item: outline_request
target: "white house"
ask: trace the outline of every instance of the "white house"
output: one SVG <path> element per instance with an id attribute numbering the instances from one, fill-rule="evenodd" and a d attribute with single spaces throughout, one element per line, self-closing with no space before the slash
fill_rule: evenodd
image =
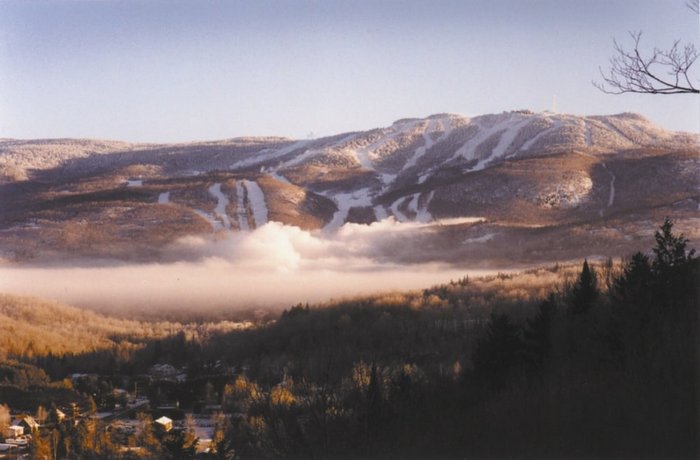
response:
<path id="1" fill-rule="evenodd" d="M 154 421 L 155 425 L 161 429 L 166 432 L 169 432 L 173 427 L 173 420 L 165 416 L 162 416 Z"/>
<path id="2" fill-rule="evenodd" d="M 22 426 L 16 425 L 12 425 L 8 427 L 7 427 L 5 431 L 4 436 L 7 438 L 16 438 L 22 436 L 24 433 L 24 429 Z"/>

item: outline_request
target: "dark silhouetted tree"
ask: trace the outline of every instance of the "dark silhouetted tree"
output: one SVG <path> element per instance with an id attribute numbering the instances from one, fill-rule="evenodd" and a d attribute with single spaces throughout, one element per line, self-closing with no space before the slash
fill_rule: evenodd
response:
<path id="1" fill-rule="evenodd" d="M 655 233 L 656 246 L 652 249 L 655 257 L 652 265 L 654 270 L 658 272 L 662 272 L 673 267 L 685 264 L 693 259 L 695 252 L 694 248 L 688 252 L 687 247 L 689 241 L 683 234 L 677 235 L 673 235 L 673 221 L 667 217 L 661 227 Z"/>
<path id="2" fill-rule="evenodd" d="M 493 312 L 487 326 L 486 335 L 478 341 L 473 356 L 474 371 L 477 378 L 488 383 L 493 389 L 500 389 L 506 386 L 509 378 L 520 361 L 520 354 L 523 347 L 523 343 L 519 336 L 519 328 L 511 322 L 506 314 L 498 314 Z"/>
<path id="3" fill-rule="evenodd" d="M 536 316 L 527 320 L 527 327 L 523 330 L 526 354 L 529 364 L 537 370 L 542 370 L 547 364 L 551 356 L 553 345 L 552 329 L 557 307 L 554 297 L 551 293 L 548 298 L 540 304 L 538 312 Z"/>
<path id="4" fill-rule="evenodd" d="M 598 297 L 597 277 L 594 269 L 588 265 L 587 260 L 584 260 L 582 270 L 575 284 L 572 289 L 570 298 L 571 308 L 571 313 L 576 314 L 580 314 L 588 312 L 595 302 Z"/>

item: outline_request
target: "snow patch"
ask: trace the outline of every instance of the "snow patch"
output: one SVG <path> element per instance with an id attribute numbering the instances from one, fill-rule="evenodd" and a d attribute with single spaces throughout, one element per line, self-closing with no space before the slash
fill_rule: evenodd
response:
<path id="1" fill-rule="evenodd" d="M 521 150 L 524 151 L 530 150 L 534 144 L 538 141 L 544 136 L 549 134 L 561 128 L 564 124 L 560 121 L 556 121 L 550 127 L 543 130 L 536 134 L 536 135 L 529 139 L 522 145 Z"/>
<path id="2" fill-rule="evenodd" d="M 324 231 L 333 232 L 340 228 L 346 221 L 350 208 L 355 207 L 362 207 L 371 206 L 370 188 L 365 188 L 349 193 L 344 193 L 338 194 L 332 197 L 338 209 L 334 214 L 330 222 L 324 227 Z M 375 216 L 377 216 L 376 211 L 375 207 Z"/>
<path id="3" fill-rule="evenodd" d="M 388 215 L 385 208 L 380 205 L 378 205 L 373 208 L 373 210 L 377 221 L 381 221 L 389 217 L 388 216 Z M 700 210 L 700 202 L 698 206 Z"/>
<path id="4" fill-rule="evenodd" d="M 222 222 L 203 210 L 194 209 L 193 211 L 197 214 L 203 218 L 208 221 L 212 228 L 212 231 L 215 232 L 222 230 L 223 228 Z"/>
<path id="5" fill-rule="evenodd" d="M 434 196 L 435 191 L 431 191 L 423 205 L 418 211 L 416 217 L 418 221 L 426 223 L 432 221 L 433 219 L 432 215 L 428 212 L 428 207 Z"/>
<path id="6" fill-rule="evenodd" d="M 585 121 L 584 120 L 585 130 L 585 140 L 586 144 L 588 147 L 592 147 L 593 145 L 591 127 L 589 123 Z"/>
<path id="7" fill-rule="evenodd" d="M 480 237 L 470 238 L 468 238 L 463 241 L 463 244 L 484 243 L 489 241 L 493 239 L 496 235 L 495 233 L 489 233 Z"/>
<path id="8" fill-rule="evenodd" d="M 405 201 L 406 199 L 407 198 L 403 197 L 398 199 L 390 206 L 390 209 L 395 218 L 400 222 L 408 222 L 410 219 L 398 209 L 401 203 Z"/>
<path id="9" fill-rule="evenodd" d="M 253 181 L 243 180 L 244 183 L 248 193 L 247 192 L 248 201 L 251 207 L 256 228 L 260 227 L 268 222 L 268 209 L 265 200 L 264 193 L 257 183 Z"/>
<path id="10" fill-rule="evenodd" d="M 237 198 L 236 213 L 239 229 L 242 231 L 246 231 L 250 230 L 248 219 L 248 215 L 247 210 L 245 205 L 246 197 L 246 190 L 243 184 L 243 181 L 236 181 L 236 194 Z"/>
<path id="11" fill-rule="evenodd" d="M 607 207 L 611 207 L 614 203 L 615 197 L 615 183 L 616 177 L 607 167 L 606 163 L 601 163 L 602 166 L 611 178 L 610 183 L 609 195 L 608 198 Z M 604 207 L 599 212 L 599 214 L 602 218 L 604 214 Z"/>
<path id="12" fill-rule="evenodd" d="M 429 132 L 434 131 L 437 124 L 437 121 L 432 120 L 422 135 L 425 142 L 424 146 L 417 148 L 413 155 L 406 163 L 403 169 L 413 167 L 422 156 L 434 145 L 443 141 L 449 137 L 453 130 L 452 125 L 449 119 L 444 119 L 441 124 L 441 128 L 443 129 L 443 134 L 435 141 L 429 136 Z"/>
<path id="13" fill-rule="evenodd" d="M 228 198 L 222 193 L 221 188 L 221 183 L 217 183 L 208 188 L 208 190 L 211 195 L 217 199 L 217 204 L 214 210 L 214 214 L 220 219 L 223 225 L 227 230 L 231 228 L 231 223 L 229 218 L 226 212 L 226 208 L 229 203 Z"/>
<path id="14" fill-rule="evenodd" d="M 412 196 L 411 201 L 407 204 L 407 209 L 415 214 L 415 220 L 422 223 L 427 223 L 432 221 L 432 216 L 427 210 L 427 206 L 434 195 L 434 191 L 432 191 L 423 206 L 419 208 L 419 201 L 422 193 L 416 193 Z"/>
<path id="15" fill-rule="evenodd" d="M 254 156 L 233 163 L 230 167 L 231 169 L 235 169 L 254 165 L 277 158 L 284 156 L 296 150 L 304 147 L 309 144 L 312 140 L 300 140 L 292 143 L 285 147 L 278 149 L 265 149 L 258 152 Z"/>
<path id="16" fill-rule="evenodd" d="M 170 193 L 172 192 L 162 192 L 164 193 L 160 193 L 158 199 L 158 204 L 168 204 L 170 201 Z"/>
<path id="17" fill-rule="evenodd" d="M 126 183 L 127 187 L 142 187 L 143 185 L 143 180 L 127 180 Z"/>
<path id="18" fill-rule="evenodd" d="M 436 224 L 442 226 L 447 226 L 478 223 L 486 222 L 486 219 L 482 217 L 459 217 L 457 218 L 452 218 L 440 219 L 436 221 Z"/>

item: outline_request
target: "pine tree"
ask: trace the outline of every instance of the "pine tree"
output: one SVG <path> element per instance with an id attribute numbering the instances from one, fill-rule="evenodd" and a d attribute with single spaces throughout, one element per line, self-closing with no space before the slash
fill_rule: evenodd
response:
<path id="1" fill-rule="evenodd" d="M 548 298 L 540 304 L 538 314 L 533 318 L 527 320 L 527 326 L 524 333 L 525 344 L 528 360 L 536 369 L 541 370 L 545 367 L 551 355 L 553 346 L 552 339 L 552 331 L 554 319 L 556 312 L 556 302 L 552 293 Z"/>
<path id="2" fill-rule="evenodd" d="M 523 344 L 519 336 L 519 328 L 511 322 L 506 314 L 498 314 L 494 312 L 491 316 L 490 321 L 487 326 L 486 336 L 478 341 L 473 357 L 474 372 L 479 379 L 486 382 L 494 389 L 500 389 L 504 387 L 519 362 Z"/>
<path id="3" fill-rule="evenodd" d="M 673 222 L 670 218 L 666 217 L 660 229 L 655 232 L 656 247 L 653 250 L 655 257 L 653 263 L 654 270 L 660 273 L 670 268 L 682 265 L 693 259 L 695 253 L 694 249 L 688 252 L 686 248 L 689 241 L 683 234 L 677 236 L 672 233 L 673 226 Z"/>
<path id="4" fill-rule="evenodd" d="M 571 292 L 571 313 L 576 315 L 588 312 L 591 308 L 598 297 L 597 278 L 595 271 L 588 263 L 585 259 L 578 279 Z"/>

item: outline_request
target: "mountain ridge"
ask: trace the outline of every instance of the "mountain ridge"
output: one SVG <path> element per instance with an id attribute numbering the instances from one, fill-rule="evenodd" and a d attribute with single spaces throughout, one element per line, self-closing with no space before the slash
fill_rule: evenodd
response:
<path id="1" fill-rule="evenodd" d="M 386 127 L 303 140 L 274 137 L 242 137 L 224 140 L 173 144 L 132 144 L 119 141 L 73 140 L 0 141 L 0 228 L 9 244 L 0 250 L 7 254 L 11 245 L 21 248 L 79 249 L 78 244 L 117 245 L 116 253 L 128 252 L 128 233 L 144 236 L 155 250 L 184 235 L 254 230 L 272 220 L 306 229 L 333 233 L 347 223 L 367 224 L 389 218 L 402 222 L 437 222 L 443 219 L 480 218 L 492 225 L 524 228 L 588 223 L 615 217 L 655 213 L 664 208 L 672 215 L 682 202 L 681 219 L 692 218 L 700 200 L 697 173 L 700 169 L 698 135 L 665 131 L 642 116 L 629 113 L 600 116 L 585 116 L 522 110 L 468 117 L 455 114 L 436 114 L 423 118 L 403 118 Z M 151 234 L 155 225 L 160 226 L 159 235 Z M 470 233 L 466 240 L 484 238 Z"/>

